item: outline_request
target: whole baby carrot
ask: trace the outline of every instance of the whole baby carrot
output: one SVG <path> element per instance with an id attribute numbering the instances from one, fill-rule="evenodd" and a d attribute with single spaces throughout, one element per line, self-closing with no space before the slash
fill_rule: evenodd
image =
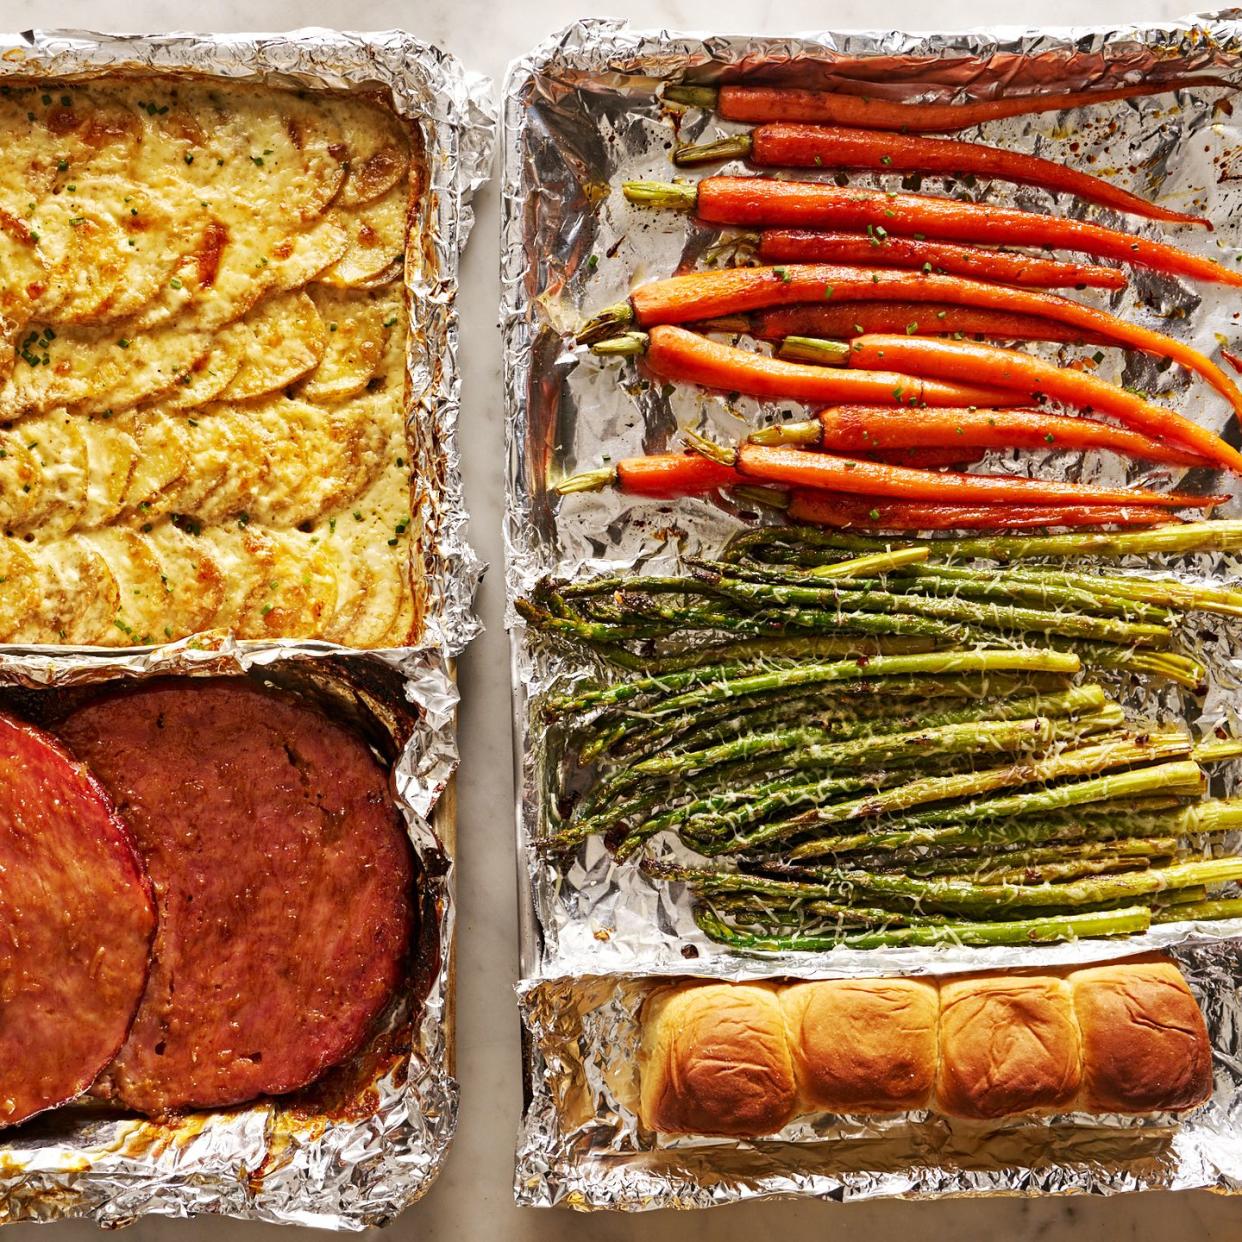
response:
<path id="1" fill-rule="evenodd" d="M 1050 397 L 1082 409 L 1088 409 L 1114 417 L 1127 426 L 1150 437 L 1171 442 L 1235 473 L 1242 473 L 1242 455 L 1210 431 L 1168 409 L 1084 371 L 1060 367 L 1021 352 L 973 342 L 898 335 L 867 335 L 850 342 L 850 364 L 865 368 L 883 366 L 949 380 L 963 376 L 1019 391 L 1025 398 Z"/>
<path id="2" fill-rule="evenodd" d="M 628 318 L 642 326 L 691 322 L 778 306 L 892 300 L 935 301 L 1036 315 L 1092 332 L 1105 340 L 1173 360 L 1202 376 L 1242 414 L 1242 389 L 1214 362 L 1185 342 L 1053 293 L 1032 289 L 1011 289 L 985 282 L 932 273 L 849 267 L 825 264 L 796 264 L 783 267 L 733 268 L 693 272 L 646 283 L 633 291 L 628 304 L 602 311 L 580 334 L 580 339 L 594 339 L 597 329 L 608 330 Z"/>
<path id="3" fill-rule="evenodd" d="M 955 505 L 838 494 L 825 491 L 795 491 L 786 512 L 790 520 L 830 527 L 905 531 L 971 529 L 1026 529 L 1063 526 L 1154 525 L 1178 520 L 1165 509 L 1147 506 L 1058 505 L 1036 506 L 1008 505 Z"/>
<path id="4" fill-rule="evenodd" d="M 1134 505 L 1176 508 L 1209 508 L 1224 502 L 1225 497 L 1203 497 L 1138 488 L 1110 488 L 1026 477 L 944 473 L 915 469 L 787 447 L 772 447 L 744 442 L 732 450 L 723 450 L 715 459 L 735 464 L 741 474 L 755 481 L 794 488 L 952 503 L 1051 505 Z M 707 455 L 713 455 L 717 446 L 709 446 L 699 437 L 691 437 L 692 445 Z"/>
<path id="5" fill-rule="evenodd" d="M 1043 288 L 1091 287 L 1122 289 L 1128 281 L 1120 269 L 962 244 L 899 236 L 873 229 L 868 233 L 830 232 L 788 228 L 770 228 L 759 233 L 756 254 L 765 264 L 788 262 L 821 262 L 916 268 L 1020 286 Z"/>
<path id="6" fill-rule="evenodd" d="M 1005 94 L 1002 98 L 946 103 L 901 102 L 829 91 L 765 86 L 726 85 L 719 88 L 674 85 L 664 89 L 668 100 L 716 110 L 727 120 L 751 123 L 795 121 L 921 132 L 951 132 L 994 120 L 1088 106 L 1175 91 L 1196 86 L 1233 88 L 1231 82 L 1211 76 L 1197 75 L 1109 88 L 1030 95 Z"/>
<path id="7" fill-rule="evenodd" d="M 774 178 L 713 176 L 691 185 L 629 181 L 622 186 L 626 198 L 638 205 L 696 211 L 704 223 L 753 228 L 783 227 L 859 231 L 868 229 L 976 244 L 1043 246 L 1086 253 L 1193 279 L 1242 287 L 1242 274 L 1174 246 L 1083 221 L 942 197 L 837 186 L 822 182 L 788 181 Z"/>
<path id="8" fill-rule="evenodd" d="M 661 379 L 767 399 L 785 398 L 817 404 L 848 402 L 897 405 L 1002 406 L 1022 404 L 1025 399 L 1011 389 L 985 387 L 969 383 L 948 383 L 889 372 L 872 372 L 793 363 L 721 343 L 674 326 L 656 326 L 645 339 L 633 333 L 631 348 L 617 348 L 612 341 L 595 347 L 598 353 L 645 353 L 647 369 Z"/>
<path id="9" fill-rule="evenodd" d="M 734 468 L 694 453 L 683 452 L 656 454 L 622 459 L 613 466 L 572 476 L 555 485 L 560 494 L 599 490 L 611 484 L 628 494 L 652 498 L 667 499 L 703 494 L 723 487 L 747 482 Z"/>
<path id="10" fill-rule="evenodd" d="M 894 301 L 832 305 L 804 304 L 755 312 L 733 324 L 732 317 L 702 325 L 719 330 L 743 331 L 765 340 L 782 340 L 790 336 L 808 336 L 839 339 L 874 332 L 919 335 L 945 335 L 957 333 L 1003 341 L 1029 340 L 1073 344 L 1107 344 L 1106 339 L 1097 333 L 1031 314 L 932 302 Z"/>
<path id="11" fill-rule="evenodd" d="M 1212 227 L 1204 217 L 1167 208 L 1057 161 L 967 141 L 799 123 L 778 122 L 761 125 L 750 133 L 736 135 L 702 146 L 678 146 L 672 159 L 681 167 L 742 158 L 761 168 L 816 168 L 979 176 L 1068 194 L 1119 211 L 1158 220 Z"/>
<path id="12" fill-rule="evenodd" d="M 913 411 L 886 407 L 842 405 L 821 410 L 814 421 L 786 423 L 756 431 L 749 436 L 751 442 L 770 445 L 799 445 L 844 454 L 862 453 L 872 455 L 906 447 L 967 447 L 988 449 L 1075 450 L 1106 449 L 1134 459 L 1191 467 L 1207 465 L 1205 458 L 1129 430 L 1088 418 L 1051 414 L 1039 409 L 936 408 Z"/>

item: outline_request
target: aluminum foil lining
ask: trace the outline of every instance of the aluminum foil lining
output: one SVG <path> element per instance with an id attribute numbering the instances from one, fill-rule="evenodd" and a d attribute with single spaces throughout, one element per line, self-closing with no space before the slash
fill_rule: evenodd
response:
<path id="1" fill-rule="evenodd" d="M 523 892 L 520 999 L 527 1028 L 527 1114 L 521 1131 L 515 1192 L 518 1203 L 631 1209 L 704 1206 L 758 1196 L 867 1197 L 1242 1187 L 1237 1018 L 1241 923 L 1162 925 L 1144 937 L 1017 949 L 919 949 L 750 956 L 723 950 L 696 931 L 681 886 L 652 886 L 632 866 L 616 867 L 600 842 L 587 842 L 564 872 L 547 865 L 531 847 L 546 825 L 545 783 L 558 740 L 536 713 L 539 696 L 605 670 L 580 653 L 529 634 L 511 610 L 520 884 Z M 579 21 L 511 66 L 504 92 L 502 284 L 509 479 L 506 537 L 509 604 L 544 575 L 582 577 L 605 571 L 669 572 L 682 556 L 709 554 L 754 517 L 726 499 L 652 503 L 608 491 L 558 498 L 550 486 L 565 475 L 672 445 L 679 426 L 731 439 L 757 424 L 802 414 L 794 403 L 763 404 L 650 383 L 632 363 L 600 363 L 568 345 L 572 330 L 588 313 L 623 299 L 633 285 L 699 263 L 719 237 L 679 215 L 629 207 L 618 189 L 624 179 L 673 179 L 668 153 L 675 141 L 704 141 L 740 129 L 699 110 L 665 110 L 656 95 L 662 81 L 760 80 L 857 90 L 913 101 L 1088 88 L 1208 71 L 1242 85 L 1242 10 L 1145 27 L 978 30 L 955 34 L 821 33 L 775 38 L 633 31 L 619 21 Z M 1021 965 L 1067 965 L 1171 946 L 1204 1007 L 1218 1054 L 1214 1101 L 1188 1119 L 1062 1118 L 1004 1126 L 983 1140 L 929 1116 L 862 1125 L 837 1117 L 801 1124 L 777 1144 L 679 1140 L 657 1144 L 638 1132 L 632 1105 L 636 1006 L 647 985 L 670 974 L 731 979 L 937 973 Z M 1175 242 L 1233 265 L 1242 258 L 1242 132 L 1219 91 L 1197 89 L 1056 116 L 1048 114 L 988 124 L 983 140 L 1082 166 L 1143 194 L 1210 215 L 1216 231 L 1174 230 Z M 1218 726 L 1238 732 L 1242 695 L 1242 629 L 1235 621 L 1192 615 L 1179 638 L 1212 672 L 1207 698 L 1102 678 L 1133 714 L 1185 720 L 1200 734 Z M 1232 294 L 1136 271 L 1128 294 L 1074 296 L 1179 336 L 1208 353 L 1242 336 L 1242 312 Z M 987 469 L 1096 482 L 1219 490 L 1220 479 L 1051 452 L 1030 456 L 991 454 Z M 1101 359 L 1096 373 L 1171 401 L 1238 444 L 1224 401 L 1176 369 L 1114 354 Z M 1054 201 L 1039 189 L 924 179 L 928 191 L 1047 211 Z M 1242 567 L 1236 555 L 1165 559 L 1158 572 L 1236 582 Z M 1144 235 L 1169 236 L 1159 227 L 1063 198 L 1054 208 Z M 1216 768 L 1212 795 L 1238 791 L 1242 764 Z M 903 189 L 901 178 L 852 174 L 851 183 Z M 1065 363 L 1080 351 L 1043 346 L 1043 356 Z M 1153 569 L 1137 559 L 1120 567 L 1138 575 Z"/>
<path id="2" fill-rule="evenodd" d="M 450 962 L 455 912 L 452 860 L 435 830 L 437 803 L 458 764 L 454 717 L 458 698 L 449 663 L 481 629 L 472 604 L 484 568 L 468 543 L 457 434 L 460 388 L 456 299 L 460 258 L 473 223 L 472 196 L 488 177 L 493 153 L 495 113 L 488 79 L 466 71 L 453 57 L 401 31 L 360 34 L 310 29 L 280 34 L 117 36 L 68 30 L 0 36 L 0 76 L 81 77 L 113 72 L 193 72 L 314 89 L 387 89 L 398 112 L 421 126 L 426 153 L 427 189 L 412 227 L 430 262 L 409 266 L 411 403 L 408 422 L 416 487 L 412 510 L 419 529 L 425 627 L 418 648 L 354 654 L 332 644 L 300 641 L 238 642 L 214 633 L 155 649 L 114 651 L 0 647 L 0 686 L 51 687 L 162 673 L 228 673 L 293 667 L 303 661 L 376 661 L 396 676 L 418 719 L 393 769 L 395 789 L 425 878 L 430 953 L 378 1040 L 403 1040 L 409 1049 L 369 1084 L 349 1114 L 263 1103 L 194 1117 L 181 1127 L 92 1121 L 70 1108 L 0 1141 L 0 1221 L 88 1217 L 114 1227 L 146 1214 L 188 1216 L 204 1212 L 337 1229 L 359 1229 L 385 1223 L 424 1194 L 442 1165 L 458 1116 L 458 1087 L 450 1072 L 452 1004 Z"/>
<path id="3" fill-rule="evenodd" d="M 1142 1118 L 1079 1114 L 969 1124 L 922 1112 L 884 1118 L 808 1117 L 761 1141 L 658 1136 L 641 1131 L 637 1117 L 639 1012 L 652 980 L 629 976 L 552 978 L 518 987 L 528 1041 L 529 1103 L 519 1140 L 515 1193 L 518 1204 L 630 1210 L 704 1207 L 757 1198 L 797 1195 L 836 1200 L 1004 1194 L 1116 1193 L 1144 1189 L 1242 1191 L 1242 944 L 1232 941 L 1173 951 L 1205 1015 L 1212 1045 L 1215 1089 L 1209 1103 L 1179 1118 L 1169 1114 Z"/>
<path id="4" fill-rule="evenodd" d="M 1242 13 L 1234 12 L 1158 26 L 953 34 L 833 33 L 763 39 L 634 31 L 617 21 L 578 22 L 511 67 L 505 89 L 503 284 L 509 478 L 507 534 L 509 601 L 546 575 L 580 577 L 603 571 L 669 572 L 683 555 L 710 555 L 754 517 L 726 499 L 661 503 L 627 498 L 612 490 L 558 497 L 550 486 L 565 475 L 671 445 L 683 425 L 727 441 L 766 421 L 806 415 L 795 403 L 768 404 L 649 382 L 632 362 L 603 362 L 571 346 L 572 330 L 588 313 L 624 299 L 633 285 L 701 262 L 720 235 L 674 213 L 631 207 L 619 191 L 623 180 L 683 177 L 668 160 L 672 142 L 703 140 L 744 129 L 697 109 L 667 109 L 656 96 L 662 81 L 766 80 L 872 91 L 907 100 L 1105 87 L 1142 79 L 1208 72 L 1242 85 Z M 512 613 L 520 860 L 524 894 L 522 968 L 526 977 L 659 970 L 742 976 L 784 972 L 807 975 L 941 971 L 1023 962 L 1051 964 L 1242 932 L 1242 924 L 1167 924 L 1138 939 L 1016 950 L 919 949 L 748 957 L 720 949 L 696 929 L 682 887 L 650 883 L 632 864 L 616 866 L 600 841 L 587 842 L 564 873 L 546 863 L 530 846 L 546 825 L 545 783 L 558 739 L 541 720 L 532 725 L 532 705 L 549 687 L 603 672 L 579 652 L 529 634 Z M 927 191 L 1082 216 L 1184 245 L 1233 266 L 1242 259 L 1242 129 L 1217 88 L 988 124 L 984 141 L 1069 161 L 1147 196 L 1209 215 L 1215 231 L 1164 228 L 1030 188 L 922 178 Z M 1179 639 L 1211 667 L 1212 689 L 1203 701 L 1162 686 L 1101 678 L 1133 715 L 1185 720 L 1200 733 L 1220 725 L 1236 733 L 1242 700 L 1242 628 L 1233 620 L 1191 615 Z M 1242 336 L 1242 302 L 1223 286 L 1197 286 L 1135 270 L 1126 293 L 1076 292 L 1074 296 L 1184 338 L 1209 354 Z M 1212 473 L 1130 467 L 1110 455 L 992 453 L 985 469 L 1108 483 L 1236 491 Z M 1148 358 L 1107 351 L 1096 373 L 1157 394 L 1237 442 L 1226 403 L 1201 382 Z M 1158 571 L 1214 580 L 1234 580 L 1242 567 L 1237 556 L 1207 555 L 1165 561 Z M 1217 768 L 1214 795 L 1238 789 L 1242 765 Z M 900 177 L 851 174 L 850 183 L 900 189 Z M 1094 351 L 1044 345 L 1043 356 L 1063 362 Z M 668 858 L 692 858 L 666 842 Z M 1127 571 L 1151 572 L 1139 559 Z M 1222 513 L 1242 514 L 1236 499 Z"/>
<path id="5" fill-rule="evenodd" d="M 440 1171 L 458 1116 L 458 1085 L 449 1071 L 450 957 L 455 917 L 452 861 L 435 830 L 434 803 L 458 764 L 452 717 L 458 696 L 444 658 L 433 653 L 388 652 L 346 657 L 344 673 L 332 669 L 334 651 L 323 644 L 285 644 L 280 648 L 189 640 L 150 652 L 93 657 L 0 652 L 0 687 L 43 690 L 162 675 L 229 675 L 256 673 L 285 685 L 330 686 L 342 709 L 361 716 L 400 717 L 393 782 L 422 876 L 419 897 L 423 920 L 410 979 L 363 1051 L 364 1066 L 320 1099 L 312 1093 L 197 1114 L 169 1123 L 97 1117 L 90 1109 L 71 1105 L 0 1135 L 0 1222 L 88 1217 L 111 1228 L 148 1214 L 185 1217 L 210 1213 L 336 1229 L 357 1229 L 385 1223 L 420 1197 Z M 387 674 L 384 685 L 368 690 L 367 666 Z"/>
<path id="6" fill-rule="evenodd" d="M 191 71 L 242 80 L 331 90 L 382 89 L 390 91 L 396 111 L 421 126 L 426 146 L 427 190 L 417 205 L 412 227 L 432 262 L 406 265 L 411 314 L 408 359 L 412 388 L 408 423 L 415 489 L 413 505 L 425 591 L 425 629 L 419 645 L 459 654 L 481 628 L 471 605 L 484 568 L 468 542 L 457 432 L 461 381 L 456 303 L 459 261 L 473 223 L 472 195 L 489 177 L 494 145 L 495 112 L 490 79 L 466 71 L 454 57 L 400 30 L 362 34 L 310 28 L 279 34 L 171 34 L 155 36 L 118 36 L 78 31 L 37 31 L 0 36 L 0 83 L 7 76 L 89 76 L 116 71 L 161 73 Z"/>

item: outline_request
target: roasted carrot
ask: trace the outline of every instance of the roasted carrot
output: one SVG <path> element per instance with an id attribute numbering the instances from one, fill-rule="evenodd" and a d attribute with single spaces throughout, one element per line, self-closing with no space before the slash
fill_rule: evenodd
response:
<path id="1" fill-rule="evenodd" d="M 926 470 L 973 464 L 986 456 L 982 450 L 968 446 L 942 445 L 914 445 L 882 449 L 862 449 L 857 455 L 868 460 Z"/>
<path id="2" fill-rule="evenodd" d="M 725 488 L 751 484 L 751 480 L 732 466 L 692 452 L 652 454 L 621 459 L 615 465 L 573 475 L 554 486 L 561 495 L 599 491 L 612 486 L 628 495 L 664 500 L 703 495 Z M 903 445 L 864 453 L 868 459 L 927 469 L 972 463 L 983 455 L 976 449 L 959 445 L 929 448 Z"/>
<path id="3" fill-rule="evenodd" d="M 1120 489 L 1021 477 L 933 472 L 786 447 L 770 447 L 744 441 L 727 458 L 749 479 L 793 488 L 955 503 L 1042 505 L 1135 505 L 1177 508 L 1209 508 L 1224 502 L 1227 497 L 1204 497 L 1173 493 L 1161 493 L 1139 488 Z M 707 453 L 699 437 L 691 443 Z"/>
<path id="4" fill-rule="evenodd" d="M 763 340 L 782 340 L 789 336 L 808 336 L 838 339 L 868 333 L 907 333 L 913 335 L 944 335 L 958 333 L 997 340 L 1029 340 L 1073 344 L 1107 344 L 1104 336 L 1046 318 L 1021 313 L 931 302 L 898 301 L 833 305 L 799 305 L 756 312 L 749 316 L 744 330 Z"/>
<path id="5" fill-rule="evenodd" d="M 797 229 L 767 229 L 758 234 L 757 256 L 765 263 L 800 262 L 821 262 L 917 268 L 1021 286 L 1043 288 L 1095 287 L 1114 289 L 1123 288 L 1127 282 L 1124 272 L 1115 268 L 1059 260 L 960 244 L 889 235 L 831 232 Z"/>
<path id="6" fill-rule="evenodd" d="M 751 433 L 750 441 L 764 445 L 795 444 L 842 454 L 864 453 L 870 456 L 900 448 L 967 447 L 990 449 L 1105 449 L 1135 459 L 1190 467 L 1208 464 L 1204 458 L 1129 430 L 1087 418 L 1063 416 L 1032 409 L 941 408 L 912 411 L 872 406 L 840 406 L 822 410 L 815 421 L 782 424 Z"/>
<path id="7" fill-rule="evenodd" d="M 909 375 L 830 368 L 786 362 L 761 354 L 720 343 L 674 326 L 658 326 L 651 331 L 646 347 L 646 366 L 658 378 L 767 399 L 787 398 L 812 403 L 869 403 L 895 405 L 1002 406 L 1022 404 L 1025 398 L 1011 390 L 969 384 L 919 380 Z"/>
<path id="8" fill-rule="evenodd" d="M 664 94 L 668 100 L 716 109 L 724 119 L 750 123 L 797 121 L 919 132 L 953 132 L 992 120 L 1090 106 L 1200 86 L 1232 88 L 1232 83 L 1206 74 L 1104 89 L 1072 91 L 1039 95 L 1006 95 L 1000 98 L 949 103 L 900 102 L 828 91 L 766 86 L 724 85 L 717 90 L 707 87 L 666 87 Z"/>
<path id="9" fill-rule="evenodd" d="M 1054 365 L 1024 353 L 974 342 L 891 335 L 867 335 L 851 341 L 850 363 L 866 369 L 881 366 L 952 380 L 963 376 L 1019 391 L 1028 399 L 1047 396 L 1084 410 L 1089 409 L 1111 416 L 1134 430 L 1187 449 L 1235 473 L 1242 473 L 1242 455 L 1213 433 L 1178 414 L 1086 372 Z"/>
<path id="10" fill-rule="evenodd" d="M 667 499 L 704 494 L 722 487 L 748 482 L 732 466 L 711 460 L 694 452 L 656 454 L 622 459 L 613 467 L 607 467 L 569 477 L 556 485 L 556 490 L 562 494 L 599 490 L 613 484 L 627 494 L 659 499 Z"/>
<path id="11" fill-rule="evenodd" d="M 1163 207 L 1062 162 L 966 141 L 809 124 L 780 122 L 761 125 L 748 134 L 735 135 L 703 146 L 680 146 L 672 158 L 680 167 L 743 158 L 762 168 L 814 168 L 979 176 L 1068 194 L 1119 211 L 1158 220 L 1212 227 L 1204 217 Z"/>
<path id="12" fill-rule="evenodd" d="M 1133 505 L 1117 506 L 1074 505 L 1070 506 L 950 505 L 853 496 L 821 491 L 813 492 L 794 492 L 786 514 L 793 521 L 839 528 L 882 529 L 900 531 L 970 529 L 1024 529 L 1052 527 L 1120 525 L 1125 526 L 1153 525 L 1178 520 L 1165 509 Z"/>
<path id="13" fill-rule="evenodd" d="M 627 313 L 642 326 L 699 321 L 777 306 L 890 300 L 931 301 L 1032 314 L 1085 330 L 1114 343 L 1173 360 L 1202 376 L 1242 414 L 1242 390 L 1217 364 L 1183 341 L 1053 293 L 1031 289 L 1012 289 L 956 276 L 821 264 L 795 265 L 784 267 L 735 268 L 693 272 L 644 284 L 632 293 L 628 311 L 624 307 L 605 310 L 591 324 L 610 318 L 615 323 Z M 589 324 L 582 336 L 594 334 Z"/>
<path id="14" fill-rule="evenodd" d="M 623 190 L 628 200 L 647 206 L 696 210 L 704 223 L 755 228 L 782 227 L 863 231 L 869 229 L 905 235 L 920 234 L 937 239 L 979 244 L 1041 246 L 1082 252 L 1193 279 L 1242 287 L 1242 274 L 1171 245 L 1082 221 L 936 196 L 841 187 L 822 182 L 787 181 L 773 178 L 714 176 L 689 185 L 648 182 L 626 182 Z"/>

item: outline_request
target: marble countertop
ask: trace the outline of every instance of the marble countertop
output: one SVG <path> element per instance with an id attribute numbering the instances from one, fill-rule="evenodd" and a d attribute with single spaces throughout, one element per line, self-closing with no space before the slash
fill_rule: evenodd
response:
<path id="1" fill-rule="evenodd" d="M 462 660 L 458 961 L 458 1063 L 463 1099 L 459 1130 L 444 1173 L 425 1199 L 388 1229 L 390 1235 L 430 1242 L 549 1242 L 590 1235 L 594 1242 L 663 1242 L 710 1230 L 715 1242 L 791 1242 L 840 1234 L 885 1242 L 935 1242 L 946 1237 L 1003 1237 L 1009 1242 L 1099 1237 L 1112 1242 L 1160 1237 L 1161 1242 L 1225 1242 L 1242 1234 L 1242 1204 L 1204 1193 L 1042 1200 L 1019 1199 L 840 1205 L 781 1203 L 747 1205 L 689 1217 L 667 1212 L 626 1217 L 515 1209 L 511 1194 L 513 1147 L 521 1100 L 518 1030 L 513 991 L 517 946 L 507 639 L 503 631 L 501 393 L 498 317 L 498 197 L 493 187 L 482 194 L 461 285 L 464 391 L 461 434 L 473 543 L 492 568 L 478 601 L 487 630 Z M 279 30 L 313 25 L 372 30 L 400 27 L 441 46 L 499 82 L 509 61 L 580 16 L 628 16 L 635 26 L 777 33 L 816 28 L 928 28 L 931 17 L 948 29 L 986 24 L 1057 25 L 1154 20 L 1180 16 L 1192 6 L 1173 0 L 951 0 L 932 13 L 923 0 L 840 0 L 831 6 L 804 0 L 633 0 L 609 5 L 575 0 L 363 0 L 347 7 L 333 0 L 170 0 L 0 0 L 0 28 L 61 27 L 116 31 Z M 275 1237 L 275 1227 L 207 1219 L 179 1223 L 148 1217 L 128 1233 L 137 1242 L 177 1238 L 189 1242 L 254 1242 Z M 68 1222 L 36 1236 L 37 1225 L 17 1226 L 4 1238 L 19 1242 L 51 1237 L 63 1242 L 86 1242 L 94 1226 Z"/>

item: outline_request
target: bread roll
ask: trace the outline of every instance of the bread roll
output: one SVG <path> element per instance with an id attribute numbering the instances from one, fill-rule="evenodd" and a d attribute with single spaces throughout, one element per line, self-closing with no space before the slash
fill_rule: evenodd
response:
<path id="1" fill-rule="evenodd" d="M 771 985 L 686 982 L 653 991 L 643 1008 L 640 1058 L 640 1121 L 645 1129 L 666 1133 L 757 1137 L 776 1133 L 797 1115 L 829 1112 L 845 1114 L 897 1113 L 930 1107 L 944 1115 L 984 1121 L 1036 1112 L 1148 1113 L 1191 1109 L 1212 1095 L 1211 1050 L 1203 1016 L 1175 964 L 1165 956 L 1151 956 L 1063 973 L 995 972 L 942 980 L 884 979 L 838 980 Z"/>
<path id="2" fill-rule="evenodd" d="M 780 1131 L 793 1116 L 796 1092 L 790 1049 L 776 987 L 761 985 L 689 983 L 659 990 L 645 1004 L 640 1061 L 641 1082 L 640 1123 L 647 1129 L 661 1132 L 730 1136 L 757 1136 Z"/>
<path id="3" fill-rule="evenodd" d="M 1076 1099 L 1081 1079 L 1081 1053 L 1070 988 L 1064 979 L 1049 975 L 1010 974 L 949 980 L 941 985 L 940 1062 L 936 1088 L 937 1109 L 949 1116 L 991 1120 L 1011 1114 L 1064 1111 Z"/>
<path id="4" fill-rule="evenodd" d="M 862 1114 L 904 1111 L 928 1107 L 936 1072 L 938 1001 L 936 984 L 915 979 L 880 979 L 812 981 L 783 988 L 780 997 L 790 1041 L 799 1093 L 799 1111 Z"/>
<path id="5" fill-rule="evenodd" d="M 1144 1113 L 1192 1108 L 1211 1096 L 1213 1081 L 1210 1049 L 1203 1015 L 1175 964 L 1165 959 L 1154 958 L 1141 962 L 1125 962 L 1075 971 L 1068 976 L 1081 1030 L 1084 1071 L 1083 1107 L 1094 1112 Z"/>

